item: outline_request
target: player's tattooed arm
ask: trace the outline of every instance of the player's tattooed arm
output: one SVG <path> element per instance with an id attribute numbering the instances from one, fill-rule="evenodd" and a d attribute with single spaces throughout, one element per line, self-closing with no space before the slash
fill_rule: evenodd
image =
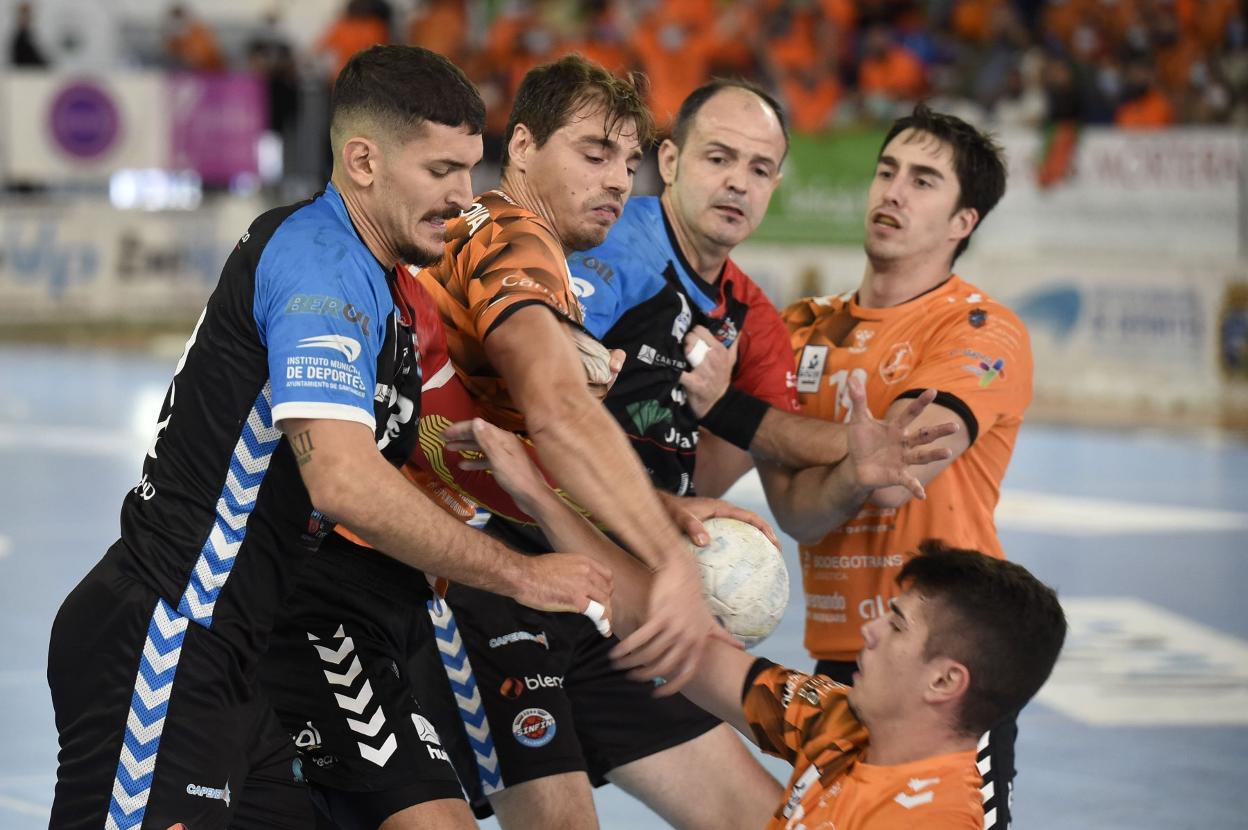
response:
<path id="1" fill-rule="evenodd" d="M 298 469 L 314 507 L 330 519 L 345 525 L 378 550 L 407 565 L 494 593 L 509 596 L 522 604 L 546 611 L 583 612 L 590 600 L 609 607 L 612 576 L 606 567 L 584 556 L 563 553 L 531 558 L 520 554 L 448 515 L 378 453 L 372 430 L 360 422 L 329 419 L 283 419 L 277 425 L 293 442 L 297 438 L 305 448 L 314 442 L 316 449 Z"/>
<path id="2" fill-rule="evenodd" d="M 310 461 L 314 448 L 311 430 L 305 430 L 290 437 L 290 443 L 296 458 L 297 464 L 301 467 Z"/>

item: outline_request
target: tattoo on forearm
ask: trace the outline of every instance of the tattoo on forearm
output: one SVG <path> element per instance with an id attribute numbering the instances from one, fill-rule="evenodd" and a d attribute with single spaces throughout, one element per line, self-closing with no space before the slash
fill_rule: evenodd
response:
<path id="1" fill-rule="evenodd" d="M 290 443 L 295 454 L 298 465 L 303 466 L 309 461 L 314 448 L 310 431 L 305 431 L 295 435 L 290 438 Z"/>

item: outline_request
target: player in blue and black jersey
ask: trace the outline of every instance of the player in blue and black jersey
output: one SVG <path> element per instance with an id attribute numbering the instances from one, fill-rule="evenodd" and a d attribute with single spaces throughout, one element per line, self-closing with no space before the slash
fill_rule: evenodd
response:
<path id="1" fill-rule="evenodd" d="M 580 556 L 523 557 L 443 514 L 395 469 L 415 447 L 421 376 L 411 311 L 390 283 L 396 261 L 430 263 L 441 255 L 445 222 L 471 202 L 469 171 L 481 157 L 482 100 L 461 72 L 441 56 L 412 47 L 378 47 L 353 57 L 335 85 L 331 137 L 336 157 L 332 183 L 313 200 L 267 212 L 240 238 L 177 366 L 139 482 L 122 504 L 121 537 L 64 601 L 53 627 L 48 670 L 61 746 L 52 827 L 309 827 L 312 823 L 307 795 L 298 784 L 293 749 L 255 680 L 275 616 L 305 559 L 327 556 L 344 541 L 329 533 L 340 520 L 394 559 L 553 610 L 582 611 L 590 599 L 608 603 L 609 575 Z M 468 816 L 448 763 L 430 756 L 442 767 L 444 808 Z"/>

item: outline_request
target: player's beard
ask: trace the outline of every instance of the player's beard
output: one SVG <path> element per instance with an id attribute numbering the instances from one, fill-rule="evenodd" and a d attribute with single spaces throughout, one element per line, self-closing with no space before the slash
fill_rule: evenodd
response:
<path id="1" fill-rule="evenodd" d="M 414 242 L 402 243 L 397 248 L 397 253 L 403 262 L 422 268 L 433 265 L 440 261 L 444 252 L 444 246 L 440 246 L 436 249 L 427 248 Z M 439 218 L 446 220 L 452 220 L 462 214 L 458 209 L 450 208 L 442 211 L 433 211 L 423 217 L 421 221 Z"/>
<path id="2" fill-rule="evenodd" d="M 573 251 L 586 251 L 601 245 L 605 240 L 614 223 L 604 226 L 594 222 L 579 227 L 569 228 L 561 234 L 563 244 Z M 601 205 L 605 202 L 616 201 L 613 197 L 601 196 L 583 203 L 582 210 L 587 213 L 597 206 Z"/>
<path id="3" fill-rule="evenodd" d="M 402 262 L 421 268 L 431 266 L 439 262 L 442 258 L 445 249 L 431 250 L 413 243 L 398 246 L 397 252 Z"/>

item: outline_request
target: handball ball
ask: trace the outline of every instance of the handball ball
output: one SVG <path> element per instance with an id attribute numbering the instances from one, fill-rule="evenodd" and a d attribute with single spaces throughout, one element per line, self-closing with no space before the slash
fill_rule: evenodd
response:
<path id="1" fill-rule="evenodd" d="M 697 556 L 703 582 L 704 594 L 711 611 L 729 631 L 747 646 L 753 646 L 769 635 L 780 622 L 788 602 L 790 587 L 788 572 L 780 550 L 757 528 L 745 522 L 728 518 L 711 518 L 703 523 L 712 542 L 700 549 L 689 542 L 689 548 Z"/>

